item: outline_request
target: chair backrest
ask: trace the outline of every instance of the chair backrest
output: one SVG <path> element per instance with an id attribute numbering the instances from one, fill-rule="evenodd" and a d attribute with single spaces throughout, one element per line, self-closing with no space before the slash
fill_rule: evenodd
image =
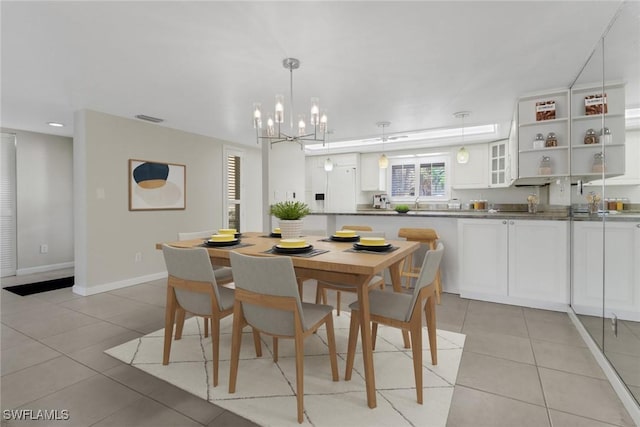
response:
<path id="1" fill-rule="evenodd" d="M 426 243 L 434 241 L 440 238 L 437 233 L 434 229 L 426 228 L 400 228 L 398 232 L 398 236 L 410 241 L 418 241 Z"/>
<path id="2" fill-rule="evenodd" d="M 208 252 L 205 248 L 176 248 L 163 244 L 163 253 L 167 269 L 169 275 L 175 278 L 189 281 L 209 283 L 218 303 L 218 307 L 221 311 L 220 299 L 216 281 L 211 264 Z M 176 298 L 181 307 L 190 312 L 200 314 L 204 314 L 211 313 L 211 291 L 207 288 L 207 296 L 205 298 L 202 292 L 197 292 L 175 287 Z"/>
<path id="3" fill-rule="evenodd" d="M 186 240 L 191 240 L 201 238 L 207 238 L 211 236 L 212 235 L 217 233 L 217 230 L 203 230 L 205 231 L 187 232 L 178 232 L 178 239 L 179 241 Z"/>
<path id="4" fill-rule="evenodd" d="M 416 281 L 412 299 L 408 312 L 406 313 L 405 320 L 409 321 L 415 306 L 419 298 L 420 291 L 427 286 L 433 283 L 436 277 L 440 263 L 441 262 L 444 250 L 444 245 L 440 241 L 435 249 L 427 251 L 421 268 L 419 276 Z"/>
<path id="5" fill-rule="evenodd" d="M 230 259 L 234 274 L 235 289 L 242 289 L 255 293 L 265 295 L 295 298 L 298 312 L 303 325 L 304 323 L 301 300 L 299 295 L 295 272 L 291 258 L 285 256 L 275 257 L 259 257 L 240 254 L 236 252 L 230 252 Z M 249 325 L 269 334 L 291 336 L 295 336 L 295 321 L 294 313 L 266 306 L 243 303 L 242 306 L 244 315 Z"/>
<path id="6" fill-rule="evenodd" d="M 342 230 L 346 230 L 363 231 L 373 231 L 372 227 L 365 225 L 343 225 L 342 228 Z"/>

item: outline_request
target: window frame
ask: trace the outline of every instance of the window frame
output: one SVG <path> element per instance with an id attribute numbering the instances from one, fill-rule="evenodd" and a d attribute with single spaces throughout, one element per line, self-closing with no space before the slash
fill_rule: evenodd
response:
<path id="1" fill-rule="evenodd" d="M 450 155 L 440 153 L 431 155 L 419 155 L 408 157 L 404 156 L 394 158 L 390 156 L 387 177 L 388 198 L 393 202 L 415 202 L 416 200 L 424 202 L 448 201 L 451 196 L 451 159 Z M 419 173 L 421 164 L 433 164 L 436 163 L 444 163 L 445 175 L 444 194 L 435 196 L 421 196 L 419 188 L 420 184 Z M 414 193 L 419 195 L 407 196 L 393 196 L 393 175 L 392 170 L 394 165 L 413 165 L 415 169 L 417 178 L 415 184 Z"/>

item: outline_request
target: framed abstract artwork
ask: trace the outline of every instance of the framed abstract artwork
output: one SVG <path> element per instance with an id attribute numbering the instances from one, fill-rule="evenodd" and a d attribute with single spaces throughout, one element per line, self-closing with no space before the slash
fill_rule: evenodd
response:
<path id="1" fill-rule="evenodd" d="M 133 159 L 129 159 L 129 211 L 159 210 L 184 210 L 186 206 L 186 165 L 157 162 Z"/>

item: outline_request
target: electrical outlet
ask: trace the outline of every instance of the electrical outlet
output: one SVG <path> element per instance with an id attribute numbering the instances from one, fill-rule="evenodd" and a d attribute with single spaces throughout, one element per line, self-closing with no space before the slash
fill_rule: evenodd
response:
<path id="1" fill-rule="evenodd" d="M 48 245 L 46 244 L 41 244 L 40 247 L 40 252 L 41 254 L 45 254 L 48 253 Z"/>
<path id="2" fill-rule="evenodd" d="M 142 256 L 141 252 L 137 252 L 134 257 L 134 261 L 137 263 L 141 262 L 142 260 Z"/>

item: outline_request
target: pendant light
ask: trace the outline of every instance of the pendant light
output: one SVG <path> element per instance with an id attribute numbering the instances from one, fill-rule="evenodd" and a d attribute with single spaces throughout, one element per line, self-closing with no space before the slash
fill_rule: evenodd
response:
<path id="1" fill-rule="evenodd" d="M 331 130 L 327 130 L 326 133 L 327 156 L 327 157 L 324 163 L 324 169 L 327 173 L 333 170 L 334 165 L 332 161 L 329 156 L 329 135 L 333 133 L 333 131 Z"/>
<path id="2" fill-rule="evenodd" d="M 461 119 L 462 123 L 461 131 L 462 137 L 462 147 L 458 151 L 456 155 L 456 159 L 459 164 L 466 164 L 469 160 L 469 153 L 464 146 L 464 134 L 465 128 L 464 121 L 465 117 L 469 116 L 471 112 L 465 111 L 454 113 L 454 116 Z"/>
<path id="3" fill-rule="evenodd" d="M 378 127 L 382 127 L 382 139 L 381 137 L 382 145 L 382 153 L 378 161 L 379 167 L 381 169 L 387 169 L 389 164 L 389 161 L 387 157 L 384 153 L 384 144 L 386 140 L 385 131 L 385 127 L 389 126 L 391 122 L 385 121 L 381 121 L 376 123 Z"/>

